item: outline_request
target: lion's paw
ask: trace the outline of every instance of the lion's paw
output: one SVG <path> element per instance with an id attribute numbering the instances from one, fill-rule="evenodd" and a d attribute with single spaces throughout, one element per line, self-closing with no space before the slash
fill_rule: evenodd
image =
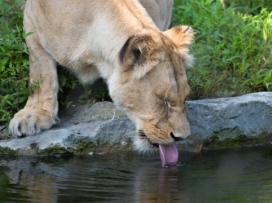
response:
<path id="1" fill-rule="evenodd" d="M 22 109 L 22 110 L 15 114 L 14 118 L 11 121 L 9 125 L 9 132 L 12 136 L 17 137 L 21 137 L 33 135 L 39 133 L 43 130 L 48 129 L 52 127 L 52 125 L 56 124 L 58 120 L 57 116 L 52 116 L 48 111 L 44 110 L 27 108 Z"/>

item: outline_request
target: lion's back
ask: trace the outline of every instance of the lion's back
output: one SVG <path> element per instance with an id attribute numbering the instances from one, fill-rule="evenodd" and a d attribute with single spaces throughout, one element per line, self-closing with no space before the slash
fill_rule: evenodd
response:
<path id="1" fill-rule="evenodd" d="M 169 27 L 172 15 L 172 12 L 173 0 L 140 0 L 141 3 L 160 30 L 165 30 Z"/>

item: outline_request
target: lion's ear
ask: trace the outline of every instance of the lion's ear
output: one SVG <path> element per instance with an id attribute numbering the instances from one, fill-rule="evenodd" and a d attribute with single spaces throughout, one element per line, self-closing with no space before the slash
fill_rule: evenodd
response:
<path id="1" fill-rule="evenodd" d="M 120 60 L 123 65 L 124 69 L 123 71 L 133 71 L 133 74 L 136 78 L 140 79 L 156 65 L 158 61 L 157 62 L 156 44 L 154 40 L 149 36 L 134 36 L 129 38 L 125 44 L 120 52 Z"/>
<path id="2" fill-rule="evenodd" d="M 193 39 L 194 33 L 193 29 L 189 26 L 176 26 L 164 32 L 164 33 L 167 37 L 171 39 L 178 48 L 180 50 L 185 53 L 188 52 L 188 48 L 190 44 L 191 44 Z"/>
<path id="3" fill-rule="evenodd" d="M 173 41 L 173 42 L 177 47 L 180 53 L 183 55 L 185 67 L 190 68 L 188 67 L 192 67 L 194 59 L 189 53 L 189 46 L 192 42 L 194 36 L 194 32 L 192 28 L 189 26 L 176 26 L 178 27 L 174 27 L 164 32 L 164 36 L 165 35 Z"/>

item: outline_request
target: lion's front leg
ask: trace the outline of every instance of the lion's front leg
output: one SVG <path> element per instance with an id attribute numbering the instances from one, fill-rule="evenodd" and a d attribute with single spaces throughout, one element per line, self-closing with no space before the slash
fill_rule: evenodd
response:
<path id="1" fill-rule="evenodd" d="M 9 131 L 11 135 L 18 137 L 27 136 L 35 134 L 40 132 L 43 130 L 51 128 L 58 120 L 57 114 L 58 112 L 58 103 L 57 99 L 58 87 L 58 81 L 55 61 L 40 45 L 35 38 L 35 34 L 28 37 L 27 43 L 29 48 L 31 65 L 30 66 L 30 87 L 33 92 L 29 97 L 26 105 L 24 108 L 14 115 L 14 117 L 11 121 L 9 127 Z"/>

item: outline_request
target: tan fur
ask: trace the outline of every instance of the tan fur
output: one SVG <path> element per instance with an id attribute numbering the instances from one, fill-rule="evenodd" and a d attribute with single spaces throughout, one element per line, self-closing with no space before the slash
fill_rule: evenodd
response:
<path id="1" fill-rule="evenodd" d="M 104 78 L 108 85 L 110 94 L 116 105 L 123 109 L 135 124 L 139 133 L 135 140 L 135 148 L 142 152 L 153 148 L 150 144 L 171 144 L 174 140 L 170 133 L 176 137 L 186 138 L 190 133 L 189 125 L 185 114 L 185 99 L 189 91 L 185 68 L 191 65 L 193 59 L 188 53 L 188 47 L 193 37 L 193 29 L 187 26 L 178 26 L 164 32 L 160 31 L 165 29 L 169 26 L 173 1 L 169 0 L 79 0 L 28 0 L 24 13 L 24 26 L 25 32 L 35 32 L 26 38 L 26 42 L 29 49 L 31 63 L 30 68 L 30 81 L 34 82 L 42 76 L 43 81 L 40 85 L 40 89 L 36 90 L 29 98 L 25 107 L 15 115 L 10 124 L 9 129 L 11 134 L 18 137 L 32 135 L 49 128 L 58 121 L 57 113 L 58 109 L 57 95 L 59 87 L 56 68 L 56 62 L 70 69 L 85 83 L 91 83 L 100 77 Z"/>

